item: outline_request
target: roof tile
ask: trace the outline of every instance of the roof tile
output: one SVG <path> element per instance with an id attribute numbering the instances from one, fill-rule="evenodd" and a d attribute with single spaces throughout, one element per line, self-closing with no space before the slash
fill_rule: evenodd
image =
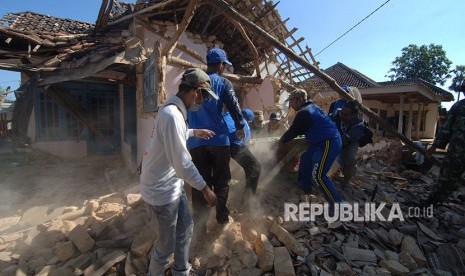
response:
<path id="1" fill-rule="evenodd" d="M 11 29 L 22 31 L 39 32 L 73 34 L 86 33 L 89 29 L 93 29 L 94 25 L 89 23 L 68 19 L 57 18 L 52 16 L 39 14 L 31 12 L 23 12 L 19 13 L 9 13 L 0 19 L 0 28 Z"/>

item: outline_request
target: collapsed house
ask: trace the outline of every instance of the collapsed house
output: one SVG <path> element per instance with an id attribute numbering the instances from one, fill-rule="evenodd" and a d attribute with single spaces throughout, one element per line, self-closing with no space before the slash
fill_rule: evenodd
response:
<path id="1" fill-rule="evenodd" d="M 279 95 L 310 75 L 310 71 L 298 65 L 256 33 L 246 31 L 240 22 L 228 15 L 218 4 L 232 6 L 249 20 L 309 61 L 312 57 L 311 50 L 306 46 L 302 46 L 302 39 L 294 39 L 295 28 L 289 31 L 277 12 L 272 2 L 262 1 L 203 2 L 197 1 L 153 1 L 134 5 L 110 1 L 103 1 L 96 24 L 86 23 L 28 12 L 4 15 L 0 32 L 1 39 L 0 68 L 22 72 L 23 85 L 18 90 L 23 92 L 18 97 L 13 124 L 13 133 L 19 143 L 27 143 L 30 136 L 34 147 L 62 156 L 79 157 L 88 155 L 121 153 L 132 168 L 140 161 L 143 148 L 158 107 L 171 95 L 176 93 L 181 74 L 186 68 L 195 67 L 205 68 L 205 53 L 212 47 L 224 48 L 233 64 L 235 69 L 224 75 L 232 81 L 242 106 L 267 112 L 277 111 Z"/>
<path id="2" fill-rule="evenodd" d="M 333 97 L 320 97 L 317 102 L 324 106 L 333 100 L 335 91 L 341 97 L 348 97 L 339 85 L 342 80 L 318 69 L 318 62 L 314 59 L 310 48 L 303 44 L 303 38 L 296 39 L 293 35 L 298 28 L 288 29 L 276 9 L 276 3 L 265 1 L 138 1 L 135 5 L 113 1 L 103 1 L 95 24 L 57 18 L 29 12 L 7 14 L 1 19 L 0 36 L 0 68 L 21 72 L 23 81 L 13 115 L 12 134 L 16 144 L 32 144 L 36 148 L 61 156 L 72 157 L 107 154 L 121 154 L 132 169 L 140 162 L 145 142 L 158 107 L 171 95 L 176 93 L 180 76 L 185 69 L 191 67 L 205 68 L 205 58 L 207 50 L 214 47 L 224 48 L 235 67 L 224 75 L 233 82 L 241 106 L 265 112 L 265 116 L 280 109 L 286 92 L 298 87 L 308 88 L 309 96 L 321 95 L 321 84 L 332 91 Z M 390 132 L 417 150 L 423 150 L 410 141 L 412 130 L 406 138 L 400 122 L 396 130 L 382 118 L 387 107 L 368 108 L 360 104 L 363 112 L 379 127 Z M 435 96 L 434 100 L 426 97 L 427 103 L 414 110 L 410 101 L 409 125 L 416 112 L 428 104 L 451 99 Z M 385 85 L 384 91 L 367 91 L 365 97 L 384 92 L 389 98 L 394 90 Z M 423 130 L 429 138 L 436 128 L 434 123 L 433 129 Z M 309 85 L 309 78 L 318 79 L 318 85 Z M 425 127 L 425 123 L 416 123 L 415 130 L 418 138 L 420 124 Z M 437 112 L 429 117 L 429 121 L 437 119 Z"/>
<path id="3" fill-rule="evenodd" d="M 304 85 L 305 80 L 317 76 L 329 89 L 312 90 L 314 98 L 323 106 L 336 98 L 323 96 L 325 91 L 344 95 L 337 83 L 355 85 L 320 72 L 309 48 L 302 46 L 302 39 L 293 38 L 296 29 L 288 30 L 271 1 L 173 1 L 140 1 L 135 5 L 103 0 L 97 21 L 92 24 L 31 13 L 7 14 L 2 20 L 0 31 L 0 68 L 22 72 L 23 84 L 20 88 L 13 118 L 13 134 L 18 143 L 32 143 L 34 147 L 59 155 L 75 157 L 102 154 L 121 154 L 129 166 L 134 167 L 138 164 L 158 107 L 171 95 L 176 93 L 181 74 L 188 67 L 205 68 L 205 56 L 208 49 L 217 46 L 225 49 L 235 68 L 224 76 L 233 81 L 241 106 L 262 110 L 267 114 L 277 109 L 287 91 Z M 427 262 L 437 271 L 455 267 L 458 275 L 465 271 L 461 255 L 464 247 L 463 206 L 452 203 L 440 210 L 441 215 L 450 219 L 435 219 L 431 224 L 425 219 L 419 223 L 412 219 L 405 224 L 388 222 L 327 224 L 321 221 L 310 224 L 285 224 L 281 218 L 246 218 L 240 223 L 236 222 L 225 235 L 225 242 L 214 243 L 216 251 L 206 262 L 210 272 L 221 271 L 222 275 L 295 275 L 325 275 L 332 271 L 345 275 L 364 275 L 417 274 L 428 273 Z M 4 270 L 18 273 L 27 271 L 42 275 L 66 275 L 141 274 L 147 270 L 147 255 L 155 235 L 140 200 L 140 194 L 112 194 L 88 201 L 79 207 L 60 207 L 51 211 L 47 208 L 33 207 L 18 217 L 3 221 L 2 228 L 13 232 L 1 237 L 1 250 L 11 250 L 23 239 L 42 248 L 34 256 L 2 254 L 2 261 L 11 264 Z M 405 179 L 394 175 L 395 166 L 378 161 L 380 156 L 399 156 L 385 150 L 375 157 L 367 156 L 364 166 L 370 173 L 364 182 L 370 192 L 369 198 L 393 202 L 408 202 L 416 196 L 400 190 L 409 184 Z M 297 196 L 285 186 L 281 192 L 263 200 L 276 204 L 274 211 L 280 212 L 284 189 L 289 196 Z M 425 193 L 424 183 L 418 179 L 416 195 Z M 385 184 L 377 194 L 375 183 Z M 27 226 L 27 233 L 17 226 Z M 427 230 L 432 228 L 442 236 Z M 282 185 L 287 181 L 276 181 Z"/>

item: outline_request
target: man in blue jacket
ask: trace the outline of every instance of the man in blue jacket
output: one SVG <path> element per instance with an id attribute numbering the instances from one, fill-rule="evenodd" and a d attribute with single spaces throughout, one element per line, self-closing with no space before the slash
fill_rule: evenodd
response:
<path id="1" fill-rule="evenodd" d="M 214 192 L 217 196 L 216 215 L 217 222 L 220 224 L 226 224 L 230 221 L 229 211 L 226 205 L 229 191 L 229 183 L 231 176 L 229 165 L 230 159 L 230 151 L 229 130 L 223 116 L 223 108 L 226 107 L 234 123 L 236 130 L 236 134 L 241 140 L 244 136 L 244 123 L 242 114 L 231 82 L 225 78 L 221 76 L 224 70 L 227 65 L 233 65 L 228 60 L 225 52 L 222 49 L 214 48 L 207 52 L 207 73 L 211 80 L 211 85 L 212 89 L 218 97 L 218 100 L 209 99 L 205 101 L 197 111 L 191 110 L 188 114 L 189 127 L 196 129 L 207 129 L 211 130 L 216 134 L 212 138 L 207 140 L 191 137 L 188 141 L 188 147 L 191 153 L 193 161 L 200 173 L 207 183 L 209 187 L 213 187 Z M 195 223 L 200 227 L 199 232 L 206 232 L 206 221 L 208 218 L 208 208 L 202 193 L 192 188 L 192 194 L 193 214 Z"/>
<path id="2" fill-rule="evenodd" d="M 311 101 L 306 101 L 307 95 L 305 90 L 298 89 L 291 92 L 287 100 L 291 108 L 295 110 L 297 113 L 292 125 L 283 135 L 280 140 L 280 143 L 286 143 L 300 135 L 304 135 L 309 145 L 306 151 L 301 155 L 298 173 L 298 186 L 306 193 L 311 193 L 314 185 L 321 191 L 326 199 L 331 205 L 341 202 L 341 199 L 335 188 L 334 184 L 327 175 L 327 173 L 341 150 L 341 138 L 338 130 L 335 124 L 323 110 Z"/>
<path id="3" fill-rule="evenodd" d="M 242 139 L 238 138 L 235 132 L 234 122 L 228 112 L 225 113 L 225 121 L 227 122 L 230 132 L 229 139 L 230 137 L 230 145 L 231 157 L 243 168 L 245 173 L 246 183 L 243 199 L 243 204 L 246 210 L 250 208 L 251 201 L 256 192 L 261 171 L 261 164 L 249 149 L 247 145 L 249 144 L 252 135 L 248 122 L 253 122 L 253 112 L 249 109 L 243 109 L 242 113 L 244 117 L 244 127 L 245 137 Z"/>
<path id="4" fill-rule="evenodd" d="M 363 137 L 364 122 L 359 115 L 359 108 L 354 101 L 347 101 L 341 109 L 337 109 L 334 113 L 330 114 L 331 117 L 334 121 L 340 133 L 342 141 L 342 149 L 339 162 L 341 165 L 343 171 L 344 177 L 342 184 L 342 188 L 345 189 L 349 186 L 349 183 L 355 174 L 356 170 L 356 160 L 359 144 L 359 140 Z"/>

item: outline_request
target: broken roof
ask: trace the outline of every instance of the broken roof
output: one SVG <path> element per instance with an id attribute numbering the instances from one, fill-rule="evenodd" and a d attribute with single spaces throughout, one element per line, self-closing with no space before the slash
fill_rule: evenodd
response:
<path id="1" fill-rule="evenodd" d="M 49 15 L 45 15 L 32 12 L 25 12 L 23 13 L 9 13 L 0 19 L 0 25 L 4 28 L 25 32 L 42 32 L 68 34 L 80 34 L 84 33 L 90 29 L 93 28 L 94 24 L 68 19 L 64 19 L 53 17 Z"/>
<path id="2" fill-rule="evenodd" d="M 133 22 L 148 27 L 170 23 L 174 26 L 181 22 L 190 1 L 161 0 L 155 1 L 139 1 L 136 5 L 119 2 L 115 0 L 104 0 L 95 25 L 88 23 L 29 12 L 7 14 L 0 21 L 0 68 L 18 71 L 56 72 L 68 69 L 83 68 L 90 62 L 96 62 L 117 54 L 124 50 L 124 46 L 131 37 L 131 33 L 124 35 L 124 30 L 128 30 Z M 269 43 L 258 33 L 249 30 L 245 36 L 240 26 L 225 12 L 208 1 L 203 1 L 198 6 L 187 28 L 193 34 L 207 44 L 221 44 L 234 64 L 235 73 L 250 76 L 254 74 L 258 62 L 273 61 L 281 66 L 274 72 L 268 72 L 268 74 L 285 80 L 289 82 L 300 81 L 310 76 L 310 71 L 299 65 Z M 297 39 L 293 37 L 296 27 L 289 31 L 286 26 L 286 20 L 282 20 L 272 1 L 260 0 L 230 0 L 226 1 L 216 0 L 232 7 L 254 24 L 259 27 L 307 60 L 312 59 L 310 47 L 302 45 L 303 38 Z M 159 27 L 157 34 L 166 35 L 166 31 Z M 125 68 L 120 72 L 128 72 Z"/>

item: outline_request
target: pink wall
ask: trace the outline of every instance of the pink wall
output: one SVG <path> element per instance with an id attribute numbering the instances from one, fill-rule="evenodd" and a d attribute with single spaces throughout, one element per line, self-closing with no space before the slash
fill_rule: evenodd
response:
<path id="1" fill-rule="evenodd" d="M 260 110 L 264 112 L 265 121 L 269 116 L 269 112 L 265 111 L 271 108 L 275 107 L 274 96 L 275 92 L 269 77 L 266 77 L 260 86 L 256 88 L 252 88 L 246 95 L 244 99 L 243 106 L 242 108 L 248 108 L 254 110 Z"/>
<path id="2" fill-rule="evenodd" d="M 265 78 L 262 84 L 256 88 L 252 88 L 245 97 L 242 108 L 249 108 L 255 110 L 264 110 L 275 106 L 274 99 L 274 95 L 275 93 L 271 82 L 269 78 Z M 138 132 L 137 136 L 138 150 L 138 162 L 140 162 L 148 139 L 152 130 L 155 116 L 155 114 L 138 114 L 137 126 Z M 179 83 L 181 76 L 185 69 L 167 65 L 166 71 L 165 90 L 168 98 L 177 93 Z M 205 44 L 197 44 L 190 40 L 185 32 L 180 38 L 180 42 L 185 45 L 190 49 L 200 54 L 200 56 L 205 57 L 207 52 L 207 48 Z M 160 41 L 163 45 L 167 41 L 161 38 L 148 31 L 145 31 L 144 36 L 144 45 L 149 48 L 153 48 L 156 40 Z M 200 61 L 178 50 L 174 50 L 173 55 L 195 64 L 205 64 L 205 61 Z M 265 119 L 269 116 L 268 112 L 265 112 Z M 228 72 L 232 72 L 232 67 Z"/>

